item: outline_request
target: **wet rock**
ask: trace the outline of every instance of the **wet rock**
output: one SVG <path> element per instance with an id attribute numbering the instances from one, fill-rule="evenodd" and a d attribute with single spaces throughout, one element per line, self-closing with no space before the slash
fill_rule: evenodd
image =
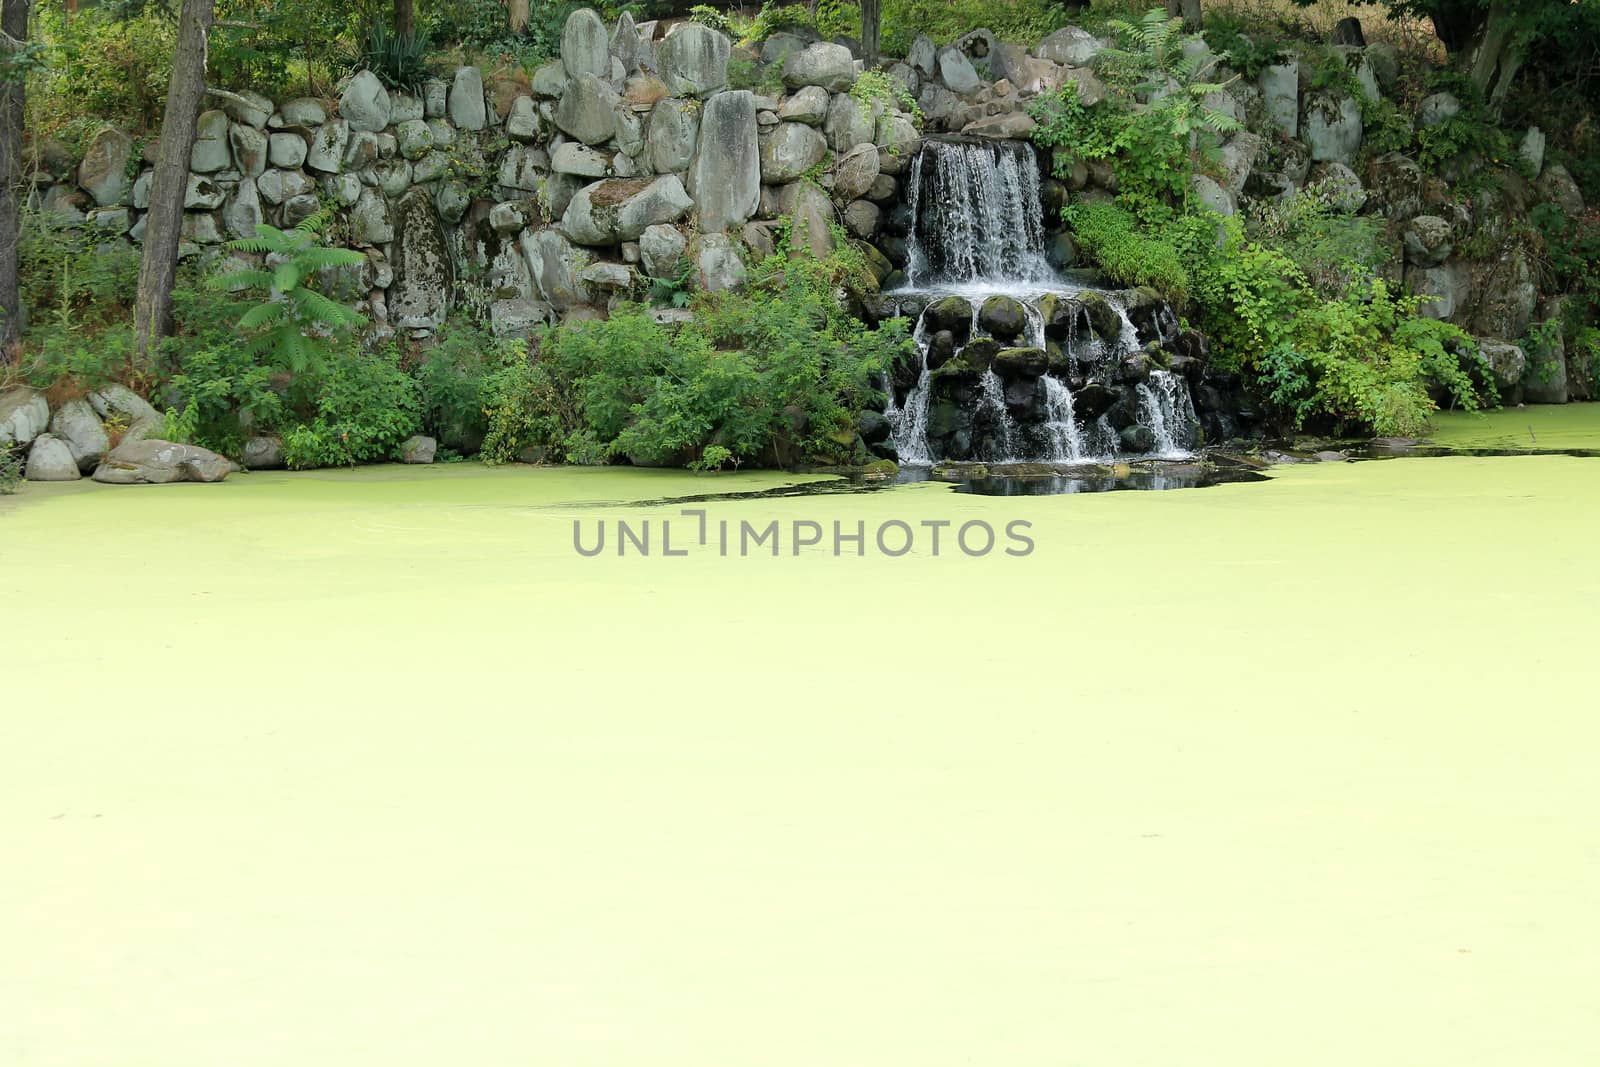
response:
<path id="1" fill-rule="evenodd" d="M 979 325 L 995 338 L 1005 340 L 1018 337 L 1026 330 L 1027 319 L 1025 310 L 1020 302 L 1012 298 L 995 294 L 985 300 L 979 311 Z"/>
<path id="2" fill-rule="evenodd" d="M 1119 435 L 1123 451 L 1139 454 L 1154 452 L 1156 441 L 1153 429 L 1135 422 L 1122 428 Z"/>
<path id="3" fill-rule="evenodd" d="M 1039 348 L 1003 348 L 995 354 L 992 366 L 995 372 L 1004 380 L 1029 379 L 1036 379 L 1044 375 L 1048 366 L 1047 352 Z"/>
<path id="4" fill-rule="evenodd" d="M 946 296 L 929 304 L 922 314 L 931 331 L 947 330 L 960 334 L 963 338 L 970 331 L 973 314 L 972 304 L 961 296 Z"/>

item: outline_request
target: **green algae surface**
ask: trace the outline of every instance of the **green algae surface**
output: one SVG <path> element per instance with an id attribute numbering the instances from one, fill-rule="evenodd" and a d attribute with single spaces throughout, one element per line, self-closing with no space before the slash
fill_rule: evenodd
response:
<path id="1" fill-rule="evenodd" d="M 1031 522 L 1032 554 L 789 555 L 577 556 L 572 521 L 682 519 L 663 497 L 774 489 L 793 477 L 459 467 L 239 476 L 219 485 L 29 487 L 0 513 L 0 598 L 8 624 L 0 698 L 0 1064 L 40 1067 L 347 1067 L 455 1064 L 798 1065 L 1589 1065 L 1600 1042 L 1600 831 L 1595 718 L 1600 460 L 1536 456 L 1399 460 L 1280 468 L 1267 483 L 1178 492 L 1015 498 L 958 495 L 935 483 L 858 494 L 707 501 L 708 521 Z"/>
<path id="2" fill-rule="evenodd" d="M 1506 451 L 1600 450 L 1600 403 L 1577 403 L 1564 405 L 1537 405 L 1480 412 L 1435 413 L 1428 439 L 1440 445 L 1460 449 L 1484 449 Z"/>

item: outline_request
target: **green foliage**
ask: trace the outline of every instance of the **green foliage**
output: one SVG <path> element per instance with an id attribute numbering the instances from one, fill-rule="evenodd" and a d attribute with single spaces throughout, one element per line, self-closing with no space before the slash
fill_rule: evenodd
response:
<path id="1" fill-rule="evenodd" d="M 272 267 L 240 270 L 207 280 L 214 288 L 258 293 L 263 301 L 242 315 L 237 326 L 253 336 L 252 350 L 272 353 L 285 367 L 298 374 L 324 358 L 329 338 L 343 335 L 364 320 L 358 313 L 322 294 L 313 287 L 317 272 L 359 265 L 365 260 L 359 251 L 321 246 L 318 238 L 332 216 L 325 210 L 306 219 L 289 232 L 264 224 L 257 224 L 257 237 L 229 242 L 230 250 L 265 255 Z"/>
<path id="2" fill-rule="evenodd" d="M 401 368 L 397 351 L 390 345 L 369 353 L 346 353 L 333 360 L 318 384 L 314 418 L 289 430 L 284 436 L 285 460 L 294 469 L 354 464 L 392 458 L 401 443 L 420 429 L 422 405 L 416 381 Z"/>
<path id="3" fill-rule="evenodd" d="M 436 341 L 413 363 L 412 373 L 418 384 L 421 407 L 423 430 L 444 444 L 458 447 L 476 445 L 487 431 L 484 413 L 487 379 L 499 366 L 495 353 L 499 343 L 485 330 L 458 317 L 439 330 Z"/>
<path id="4" fill-rule="evenodd" d="M 166 392 L 168 401 L 166 437 L 195 444 L 226 454 L 236 456 L 251 434 L 278 428 L 284 419 L 285 403 L 271 368 L 261 364 L 250 350 L 225 343 L 202 347 L 185 344 L 169 345 L 167 349 L 173 365 Z"/>
<path id="5" fill-rule="evenodd" d="M 682 308 L 688 306 L 692 298 L 692 290 L 694 278 L 694 267 L 692 261 L 686 256 L 681 255 L 672 278 L 652 278 L 649 284 L 648 293 L 652 305 L 660 307 Z"/>
<path id="6" fill-rule="evenodd" d="M 903 56 L 918 33 L 926 34 L 937 44 L 944 44 L 977 27 L 988 27 L 1000 40 L 1033 43 L 1066 24 L 1069 17 L 1064 6 L 1044 0 L 1014 0 L 1001 4 L 964 0 L 883 0 L 881 11 L 881 40 L 884 53 Z M 859 12 L 856 19 L 849 33 L 859 33 Z"/>
<path id="7" fill-rule="evenodd" d="M 32 30 L 35 59 L 28 86 L 28 129 L 34 137 L 61 136 L 70 143 L 79 142 L 106 122 L 126 129 L 149 129 L 159 123 L 170 74 L 175 35 L 172 20 L 152 11 L 122 21 L 106 10 L 92 7 L 68 17 L 62 4 L 36 4 Z"/>
<path id="8" fill-rule="evenodd" d="M 1099 265 L 1103 273 L 1119 284 L 1130 286 L 1150 286 L 1179 303 L 1187 297 L 1192 281 L 1183 251 L 1167 235 L 1145 229 L 1134 215 L 1119 205 L 1107 202 L 1081 202 L 1067 209 L 1066 219 L 1080 245 Z"/>
<path id="9" fill-rule="evenodd" d="M 1359 278 L 1376 272 L 1387 260 L 1390 252 L 1381 242 L 1385 229 L 1381 219 L 1354 213 L 1361 207 L 1359 196 L 1354 197 L 1336 181 L 1314 182 L 1284 199 L 1253 201 L 1247 211 L 1247 229 L 1252 238 L 1283 251 L 1315 291 L 1329 297 L 1345 291 Z"/>
<path id="10" fill-rule="evenodd" d="M 720 32 L 727 33 L 732 32 L 734 28 L 728 14 L 719 9 L 701 4 L 690 7 L 690 20 Z"/>
<path id="11" fill-rule="evenodd" d="M 1204 38 L 1215 51 L 1228 54 L 1228 64 L 1248 81 L 1255 81 L 1267 67 L 1283 62 L 1285 54 L 1281 43 L 1272 36 L 1255 31 L 1255 27 L 1240 19 L 1234 10 L 1212 11 L 1206 13 Z"/>
<path id="12" fill-rule="evenodd" d="M 882 70 L 866 70 L 858 75 L 848 94 L 857 101 L 858 105 L 870 109 L 875 102 L 881 101 L 887 105 L 893 105 L 911 116 L 914 122 L 921 123 L 922 113 L 916 99 L 902 86 Z"/>
<path id="13" fill-rule="evenodd" d="M 374 22 L 368 31 L 357 59 L 357 66 L 372 71 L 386 87 L 417 93 L 431 72 L 426 57 L 430 47 L 430 42 L 426 32 L 395 33 L 388 23 L 381 19 Z"/>
<path id="14" fill-rule="evenodd" d="M 22 454 L 20 449 L 0 446 L 0 495 L 9 495 L 17 493 L 22 485 L 24 470 Z"/>
<path id="15" fill-rule="evenodd" d="M 676 328 L 655 322 L 642 306 L 621 306 L 604 322 L 581 322 L 546 332 L 535 360 L 511 350 L 488 385 L 486 459 L 503 462 L 530 445 L 572 462 L 597 462 L 614 457 L 650 464 L 681 464 L 704 469 L 745 462 L 760 456 L 789 462 L 803 457 L 831 462 L 852 460 L 853 412 L 876 399 L 870 380 L 910 343 L 903 320 L 870 331 L 839 306 L 834 290 L 857 269 L 844 260 L 776 257 L 754 266 L 744 292 L 699 295 L 693 321 Z"/>

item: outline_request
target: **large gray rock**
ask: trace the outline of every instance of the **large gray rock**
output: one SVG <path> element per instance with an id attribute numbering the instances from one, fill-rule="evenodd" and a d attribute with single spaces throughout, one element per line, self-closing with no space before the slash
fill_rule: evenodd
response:
<path id="1" fill-rule="evenodd" d="M 1480 296 L 1466 326 L 1475 335 L 1519 339 L 1528 333 L 1538 301 L 1538 292 L 1528 255 L 1520 245 L 1514 245 L 1500 251 L 1496 257 L 1481 267 L 1474 287 Z"/>
<path id="2" fill-rule="evenodd" d="M 858 146 L 873 142 L 877 115 L 882 105 L 878 102 L 867 104 L 844 93 L 837 93 L 832 98 L 823 128 L 829 147 L 837 154 L 846 153 Z"/>
<path id="3" fill-rule="evenodd" d="M 653 49 L 639 31 L 631 13 L 624 11 L 619 16 L 615 27 L 610 36 L 608 48 L 611 56 L 621 63 L 625 74 L 633 74 L 646 67 L 653 67 Z"/>
<path id="4" fill-rule="evenodd" d="M 551 154 L 551 167 L 556 173 L 567 174 L 588 178 L 604 178 L 611 169 L 611 155 L 577 141 L 567 141 L 557 146 Z"/>
<path id="5" fill-rule="evenodd" d="M 229 234 L 235 238 L 251 238 L 257 235 L 257 227 L 264 219 L 259 193 L 254 179 L 245 176 L 237 185 L 229 197 L 222 214 L 222 221 Z"/>
<path id="6" fill-rule="evenodd" d="M 1191 195 L 1200 206 L 1219 215 L 1232 217 L 1237 211 L 1237 205 L 1231 193 L 1210 177 L 1197 174 L 1191 177 Z"/>
<path id="7" fill-rule="evenodd" d="M 773 131 L 760 139 L 761 180 L 768 184 L 779 184 L 794 180 L 819 164 L 827 153 L 827 143 L 822 133 L 811 126 L 795 122 L 780 122 Z"/>
<path id="8" fill-rule="evenodd" d="M 1223 186 L 1236 200 L 1243 192 L 1263 143 L 1260 136 L 1245 130 L 1239 130 L 1219 149 L 1219 167 Z"/>
<path id="9" fill-rule="evenodd" d="M 391 324 L 404 329 L 433 329 L 442 324 L 453 300 L 454 280 L 453 261 L 432 198 L 423 187 L 414 187 L 395 204 L 397 230 L 393 257 L 394 281 L 388 292 L 388 307 Z"/>
<path id="10" fill-rule="evenodd" d="M 30 448 L 23 477 L 30 481 L 77 481 L 81 476 L 79 466 L 66 443 L 47 433 L 37 437 Z"/>
<path id="11" fill-rule="evenodd" d="M 1566 167 L 1559 163 L 1551 163 L 1545 166 L 1537 184 L 1537 189 L 1542 199 L 1559 207 L 1573 219 L 1584 212 L 1585 204 L 1581 190 Z"/>
<path id="12" fill-rule="evenodd" d="M 1472 292 L 1470 272 L 1464 263 L 1455 262 L 1432 268 L 1408 267 L 1404 273 L 1405 284 L 1412 293 L 1424 298 L 1417 311 L 1423 316 L 1444 320 L 1453 320 L 1468 308 Z"/>
<path id="13" fill-rule="evenodd" d="M 1090 65 L 1098 53 L 1107 47 L 1106 43 L 1080 28 L 1069 26 L 1054 32 L 1043 39 L 1032 52 L 1036 57 L 1069 67 L 1085 67 Z"/>
<path id="14" fill-rule="evenodd" d="M 572 199 L 562 217 L 561 226 L 568 237 L 579 244 L 610 245 L 639 238 L 649 226 L 674 222 L 688 214 L 694 205 L 675 174 L 657 178 L 609 179 L 584 187 Z"/>
<path id="15" fill-rule="evenodd" d="M 229 139 L 229 121 L 225 112 L 218 110 L 202 112 L 197 121 L 195 140 L 191 150 L 190 170 L 199 173 L 208 174 L 227 169 L 232 163 Z"/>
<path id="16" fill-rule="evenodd" d="M 434 462 L 438 443 L 435 438 L 423 435 L 413 435 L 400 445 L 398 459 L 404 464 L 430 464 Z"/>
<path id="17" fill-rule="evenodd" d="M 131 428 L 162 421 L 162 416 L 144 399 L 125 386 L 113 383 L 102 387 L 90 393 L 88 399 L 95 413 L 105 420 L 115 419 L 130 428 L 124 435 L 124 441 L 131 435 Z"/>
<path id="18" fill-rule="evenodd" d="M 747 275 L 747 269 L 737 243 L 730 235 L 723 233 L 704 234 L 696 239 L 692 255 L 696 273 L 696 281 L 699 288 L 706 291 L 715 292 L 734 289 L 743 284 Z"/>
<path id="19" fill-rule="evenodd" d="M 257 129 L 264 127 L 274 111 L 274 106 L 271 100 L 262 94 L 246 89 L 233 93 L 224 103 L 224 111 L 235 121 Z"/>
<path id="20" fill-rule="evenodd" d="M 551 161 L 544 149 L 533 145 L 518 144 L 511 147 L 503 158 L 498 172 L 497 183 L 504 192 L 501 194 L 515 198 L 538 191 L 544 184 L 546 174 L 550 168 Z"/>
<path id="21" fill-rule="evenodd" d="M 937 72 L 937 48 L 933 41 L 924 34 L 919 33 L 913 41 L 907 52 L 907 62 L 922 78 L 932 78 Z"/>
<path id="22" fill-rule="evenodd" d="M 938 53 L 939 74 L 945 85 L 953 92 L 961 96 L 966 96 L 975 92 L 981 87 L 982 83 L 966 54 L 957 48 L 947 47 Z"/>
<path id="23" fill-rule="evenodd" d="M 487 124 L 487 110 L 481 73 L 474 66 L 464 66 L 457 69 L 448 96 L 448 116 L 452 124 L 461 129 L 472 131 L 483 130 Z"/>
<path id="24" fill-rule="evenodd" d="M 830 92 L 841 92 L 853 85 L 856 76 L 854 58 L 848 48 L 838 44 L 818 42 L 788 56 L 784 62 L 782 77 L 785 86 L 793 90 L 809 85 L 818 86 Z"/>
<path id="25" fill-rule="evenodd" d="M 242 449 L 240 458 L 243 466 L 250 470 L 267 470 L 282 469 L 285 465 L 285 458 L 282 440 L 276 436 L 258 435 L 247 440 Z"/>
<path id="26" fill-rule="evenodd" d="M 297 169 L 305 163 L 307 152 L 306 140 L 297 133 L 273 133 L 270 137 L 268 157 L 272 166 L 289 169 Z M 252 172 L 247 168 L 241 167 L 248 174 Z"/>
<path id="27" fill-rule="evenodd" d="M 1582 392 L 1573 388 L 1575 374 L 1569 372 L 1562 320 L 1563 301 L 1559 298 L 1547 302 L 1538 310 L 1544 328 L 1529 330 L 1528 369 L 1523 378 L 1524 400 L 1533 403 L 1559 404 L 1582 398 Z"/>
<path id="28" fill-rule="evenodd" d="M 731 50 L 729 39 L 721 33 L 697 23 L 678 23 L 656 49 L 656 60 L 660 76 L 673 94 L 683 96 L 706 96 L 727 85 L 727 68 Z"/>
<path id="29" fill-rule="evenodd" d="M 647 139 L 649 162 L 657 173 L 676 173 L 686 171 L 693 159 L 697 141 L 700 117 L 698 108 L 683 100 L 668 98 L 657 102 L 652 110 Z"/>
<path id="30" fill-rule="evenodd" d="M 358 245 L 380 246 L 393 241 L 395 236 L 394 223 L 387 202 L 379 191 L 365 187 L 350 214 L 351 240 Z"/>
<path id="31" fill-rule="evenodd" d="M 308 194 L 314 190 L 314 183 L 309 177 L 297 171 L 275 169 L 267 171 L 254 181 L 261 198 L 267 203 L 275 206 L 295 197 Z"/>
<path id="32" fill-rule="evenodd" d="M 1461 104 L 1458 98 L 1447 92 L 1437 92 L 1423 99 L 1418 106 L 1418 122 L 1425 128 L 1437 127 L 1459 114 L 1461 109 Z"/>
<path id="33" fill-rule="evenodd" d="M 0 393 L 0 449 L 16 445 L 25 446 L 46 430 L 50 420 L 50 410 L 44 394 L 38 390 L 23 386 Z"/>
<path id="34" fill-rule="evenodd" d="M 898 112 L 881 116 L 877 124 L 875 140 L 880 156 L 880 171 L 885 174 L 898 175 L 905 171 L 920 151 L 922 139 L 911 119 Z"/>
<path id="35" fill-rule="evenodd" d="M 830 94 L 819 86 L 803 86 L 782 103 L 778 112 L 779 120 L 799 122 L 814 126 L 821 125 L 826 118 L 830 103 Z"/>
<path id="36" fill-rule="evenodd" d="M 816 259 L 825 259 L 836 248 L 831 225 L 837 220 L 833 204 L 826 191 L 808 181 L 785 186 L 780 194 L 780 208 L 790 220 L 790 245 L 792 254 L 808 250 Z"/>
<path id="37" fill-rule="evenodd" d="M 214 210 L 222 205 L 226 198 L 226 192 L 218 183 L 208 176 L 191 174 L 186 184 L 184 202 L 184 209 L 207 211 Z"/>
<path id="38" fill-rule="evenodd" d="M 715 95 L 707 101 L 702 114 L 696 153 L 689 171 L 688 191 L 698 208 L 700 227 L 704 232 L 719 232 L 743 223 L 754 215 L 760 200 L 760 153 L 757 131 L 755 97 L 748 91 L 730 91 Z"/>
<path id="39" fill-rule="evenodd" d="M 853 149 L 836 160 L 833 170 L 834 182 L 832 191 L 835 199 L 841 202 L 848 202 L 865 196 L 880 175 L 880 153 L 874 145 L 866 144 Z"/>
<path id="40" fill-rule="evenodd" d="M 327 113 L 322 101 L 312 98 L 298 98 L 284 103 L 279 110 L 279 117 L 283 126 L 292 126 L 317 127 L 327 121 Z"/>
<path id="41" fill-rule="evenodd" d="M 1296 138 L 1299 132 L 1299 78 L 1298 63 L 1292 61 L 1285 64 L 1269 66 L 1262 70 L 1257 83 L 1262 96 L 1262 103 L 1269 123 L 1287 137 Z"/>
<path id="42" fill-rule="evenodd" d="M 223 480 L 233 467 L 228 460 L 209 450 L 192 445 L 180 444 L 152 437 L 130 441 L 126 439 L 110 452 L 96 469 L 93 476 L 95 481 L 110 484 L 161 484 L 184 481 L 215 482 Z"/>
<path id="43" fill-rule="evenodd" d="M 425 156 L 434 148 L 435 140 L 431 127 L 423 119 L 413 119 L 400 124 L 395 131 L 398 152 L 406 160 L 417 160 Z"/>
<path id="44" fill-rule="evenodd" d="M 1529 126 L 1518 146 L 1518 154 L 1525 162 L 1532 177 L 1536 179 L 1540 176 L 1543 167 L 1546 147 L 1546 137 L 1541 128 L 1537 126 Z"/>
<path id="45" fill-rule="evenodd" d="M 506 124 L 506 135 L 513 140 L 526 143 L 537 141 L 542 137 L 543 121 L 535 101 L 532 97 L 522 96 L 514 100 Z"/>
<path id="46" fill-rule="evenodd" d="M 591 293 L 578 276 L 591 260 L 588 254 L 576 248 L 559 231 L 547 229 L 536 231 L 524 231 L 519 240 L 519 245 L 528 264 L 541 297 L 555 309 L 562 312 L 590 303 Z"/>
<path id="47" fill-rule="evenodd" d="M 89 402 L 82 397 L 65 401 L 55 412 L 50 421 L 50 434 L 66 445 L 82 473 L 90 473 L 110 448 L 109 438 L 102 422 Z"/>
<path id="48" fill-rule="evenodd" d="M 674 227 L 660 224 L 647 227 L 640 236 L 639 241 L 642 263 L 649 277 L 665 279 L 675 277 L 687 243 L 682 233 Z"/>
<path id="49" fill-rule="evenodd" d="M 1449 223 L 1441 217 L 1433 215 L 1418 215 L 1408 222 L 1402 234 L 1405 262 L 1421 267 L 1437 267 L 1446 261 L 1453 250 L 1452 229 Z"/>
<path id="50" fill-rule="evenodd" d="M 388 93 L 378 78 L 371 71 L 363 70 L 354 75 L 347 84 L 339 99 L 339 113 L 352 130 L 374 132 L 382 131 L 390 122 L 392 104 Z"/>
<path id="51" fill-rule="evenodd" d="M 608 36 L 604 23 L 596 12 L 585 7 L 572 13 L 565 22 L 561 37 L 560 50 L 561 60 L 568 74 L 574 76 L 585 73 L 609 78 L 611 63 Z"/>
<path id="52" fill-rule="evenodd" d="M 326 174 L 336 174 L 342 171 L 344 157 L 349 147 L 350 131 L 348 124 L 343 119 L 333 119 L 320 127 L 312 136 L 305 161 L 307 168 Z"/>
<path id="53" fill-rule="evenodd" d="M 269 135 L 263 131 L 247 125 L 234 124 L 230 127 L 228 136 L 235 167 L 239 172 L 248 177 L 259 176 L 270 162 L 271 156 Z M 273 138 L 280 136 L 299 138 L 292 134 L 272 134 Z M 300 155 L 304 156 L 304 143 L 302 139 Z"/>
<path id="54" fill-rule="evenodd" d="M 1354 99 L 1344 94 L 1322 93 L 1308 96 L 1305 109 L 1304 138 L 1314 162 L 1339 162 L 1347 165 L 1353 161 L 1361 145 L 1363 131 L 1360 107 Z"/>
<path id="55" fill-rule="evenodd" d="M 619 101 L 618 94 L 607 82 L 592 74 L 582 73 L 570 80 L 555 110 L 554 121 L 561 130 L 587 144 L 598 145 L 612 138 L 616 130 L 615 110 Z"/>
<path id="56" fill-rule="evenodd" d="M 1488 367 L 1498 389 L 1502 391 L 1511 390 L 1523 383 L 1527 365 L 1526 353 L 1519 345 L 1498 339 L 1483 338 L 1478 343 L 1479 353 Z"/>

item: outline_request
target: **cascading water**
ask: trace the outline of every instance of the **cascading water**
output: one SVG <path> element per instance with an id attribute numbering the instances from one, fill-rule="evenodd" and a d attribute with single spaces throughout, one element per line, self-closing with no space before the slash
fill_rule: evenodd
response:
<path id="1" fill-rule="evenodd" d="M 1178 324 L 1169 307 L 1152 305 L 1148 295 L 1073 288 L 1048 263 L 1038 159 L 1031 145 L 1021 141 L 928 140 L 912 164 L 908 186 L 912 209 L 907 240 L 907 293 L 917 295 L 916 366 L 899 371 L 886 412 L 895 451 L 902 466 L 928 466 L 940 460 L 1078 462 L 1109 459 L 1125 448 L 1145 453 L 1144 441 L 1120 427 L 1146 425 L 1157 444 L 1150 454 L 1164 458 L 1183 456 L 1196 443 L 1198 426 L 1186 382 L 1165 370 L 1152 370 L 1148 384 L 1128 385 L 1120 361 L 1138 352 L 1144 339 L 1166 344 Z M 1074 391 L 1095 390 L 1091 407 L 1078 404 Z"/>

